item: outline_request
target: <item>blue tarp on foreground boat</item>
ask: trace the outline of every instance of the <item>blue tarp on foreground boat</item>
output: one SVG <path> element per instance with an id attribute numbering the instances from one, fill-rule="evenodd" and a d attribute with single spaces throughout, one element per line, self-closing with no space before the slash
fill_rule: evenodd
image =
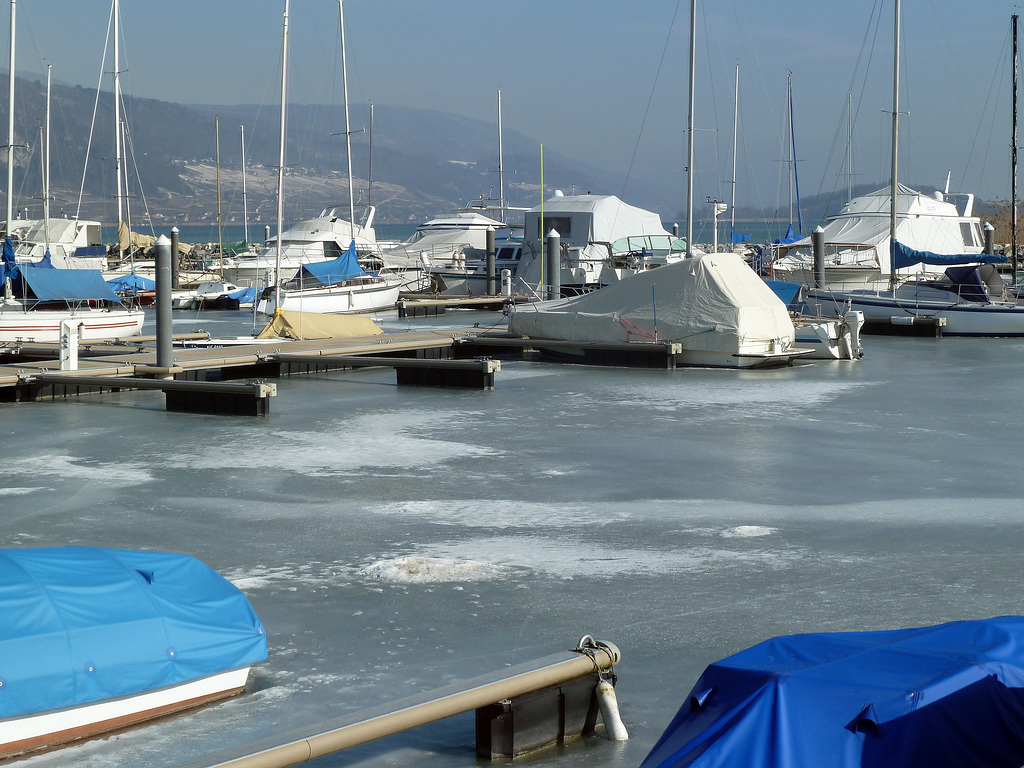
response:
<path id="1" fill-rule="evenodd" d="M 120 300 L 111 287 L 103 280 L 102 273 L 98 270 L 46 268 L 23 263 L 19 268 L 22 276 L 35 298 L 44 301 L 55 300 L 74 301 L 107 300 L 116 302 Z"/>
<path id="2" fill-rule="evenodd" d="M 180 554 L 81 547 L 0 549 L 0 718 L 72 706 L 167 686 L 255 663 L 267 657 L 265 631 L 243 594 L 231 583 L 193 557 Z"/>
<path id="3" fill-rule="evenodd" d="M 354 239 L 347 250 L 335 259 L 322 262 L 313 262 L 304 264 L 301 268 L 298 277 L 299 281 L 304 285 L 308 283 L 310 278 L 324 286 L 329 286 L 340 282 L 367 274 L 358 263 Z"/>
<path id="4" fill-rule="evenodd" d="M 1008 260 L 1006 256 L 980 253 L 976 254 L 960 254 L 946 255 L 925 251 L 914 250 L 895 240 L 890 240 L 890 261 L 892 269 L 900 269 L 913 266 L 919 263 L 938 266 L 949 266 L 969 264 L 995 264 L 1004 263 Z"/>
<path id="5" fill-rule="evenodd" d="M 643 764 L 642 768 L 697 766 L 701 768 L 817 768 L 916 767 L 943 768 L 971 765 L 993 768 L 1019 768 L 1024 762 L 1024 617 L 1015 616 L 893 631 L 794 635 L 772 639 L 709 666 Z"/>
<path id="6" fill-rule="evenodd" d="M 798 307 L 803 302 L 804 285 L 765 278 L 763 279 L 766 284 L 787 307 L 792 308 Z"/>

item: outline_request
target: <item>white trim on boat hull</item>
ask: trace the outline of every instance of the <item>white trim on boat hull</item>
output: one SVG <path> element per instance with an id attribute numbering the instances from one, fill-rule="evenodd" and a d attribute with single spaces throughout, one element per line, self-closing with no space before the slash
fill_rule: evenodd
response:
<path id="1" fill-rule="evenodd" d="M 1 308 L 0 313 L 0 342 L 59 342 L 61 337 L 61 322 L 66 319 L 82 324 L 79 335 L 80 341 L 94 341 L 104 339 L 122 339 L 141 334 L 145 314 L 140 310 L 106 310 L 98 309 L 70 312 L 66 310 L 28 310 Z"/>
<path id="2" fill-rule="evenodd" d="M 250 668 L 246 666 L 163 688 L 67 708 L 0 720 L 0 758 L 52 747 L 72 741 L 127 727 L 148 720 L 238 694 L 244 689 Z"/>

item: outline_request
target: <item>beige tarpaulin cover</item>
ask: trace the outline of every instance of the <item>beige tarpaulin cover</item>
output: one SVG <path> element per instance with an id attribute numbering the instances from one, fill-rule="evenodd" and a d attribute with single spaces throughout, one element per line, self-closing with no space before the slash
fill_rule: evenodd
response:
<path id="1" fill-rule="evenodd" d="M 283 311 L 275 317 L 260 333 L 257 338 L 263 339 L 280 337 L 298 340 L 311 339 L 342 338 L 364 336 L 381 335 L 384 331 L 371 319 L 365 316 L 294 312 Z"/>
<path id="2" fill-rule="evenodd" d="M 155 245 L 156 238 L 152 236 L 130 231 L 127 225 L 124 221 L 120 221 L 118 227 L 118 247 L 121 252 L 129 249 L 129 245 L 142 249 L 149 249 Z"/>

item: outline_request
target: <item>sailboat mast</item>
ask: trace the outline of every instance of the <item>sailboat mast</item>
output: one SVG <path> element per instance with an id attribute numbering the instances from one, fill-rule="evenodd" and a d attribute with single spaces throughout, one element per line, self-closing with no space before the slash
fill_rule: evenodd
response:
<path id="1" fill-rule="evenodd" d="M 793 220 L 793 184 L 794 162 L 795 149 L 792 140 L 793 133 L 792 118 L 792 108 L 791 84 L 792 72 L 787 72 L 787 131 L 788 137 L 787 147 L 788 187 L 789 209 L 788 218 L 791 225 Z"/>
<path id="2" fill-rule="evenodd" d="M 686 258 L 693 257 L 693 174 L 694 152 L 694 118 L 695 96 L 694 92 L 695 72 L 695 56 L 696 0 L 691 0 L 690 17 L 689 56 L 689 95 L 687 127 L 686 199 L 685 206 L 686 232 Z"/>
<path id="3" fill-rule="evenodd" d="M 1018 82 L 1018 50 L 1017 27 L 1018 16 L 1014 13 L 1011 17 L 1012 47 L 1012 115 L 1011 138 L 1011 232 L 1012 254 L 1013 284 L 1017 285 L 1018 273 L 1017 228 L 1017 106 Z"/>
<path id="4" fill-rule="evenodd" d="M 893 248 L 896 241 L 897 218 L 898 164 L 899 112 L 900 33 L 901 29 L 901 0 L 895 0 L 893 87 L 891 169 L 890 200 L 890 289 L 895 290 L 896 273 L 892 263 Z"/>
<path id="5" fill-rule="evenodd" d="M 45 122 L 44 160 L 45 168 L 43 179 L 43 209 L 45 252 L 49 254 L 50 246 L 49 221 L 50 199 L 49 191 L 50 187 L 50 129 L 51 83 L 52 65 L 47 63 L 47 76 Z"/>
<path id="6" fill-rule="evenodd" d="M 220 272 L 222 278 L 224 265 L 223 252 L 222 223 L 221 192 L 219 137 L 219 115 L 215 115 L 216 169 L 217 205 L 218 241 L 218 251 L 220 259 Z"/>
<path id="7" fill-rule="evenodd" d="M 372 208 L 372 170 L 373 148 L 374 111 L 374 106 L 371 102 L 369 114 L 368 161 L 368 191 L 367 206 Z"/>
<path id="8" fill-rule="evenodd" d="M 123 190 L 122 171 L 123 157 L 122 150 L 120 109 L 121 93 L 120 89 L 119 32 L 119 0 L 113 0 L 113 11 L 114 85 L 113 89 L 114 105 L 115 147 L 115 168 L 117 207 L 118 257 L 123 259 L 123 251 L 120 244 L 120 225 L 123 219 Z"/>
<path id="9" fill-rule="evenodd" d="M 501 90 L 497 90 L 497 119 L 498 141 L 498 169 L 499 195 L 499 204 L 500 222 L 506 223 L 506 209 L 503 188 L 503 152 L 502 127 Z"/>
<path id="10" fill-rule="evenodd" d="M 731 230 L 730 241 L 735 233 L 736 184 L 737 141 L 738 129 L 738 100 L 739 78 L 739 65 L 737 64 L 735 70 L 734 107 L 733 141 L 732 148 L 732 160 L 731 203 L 730 207 L 731 213 Z"/>
<path id="11" fill-rule="evenodd" d="M 276 241 L 275 271 L 274 275 L 275 287 L 275 316 L 281 314 L 280 272 L 282 253 L 283 202 L 283 185 L 285 162 L 287 78 L 288 38 L 289 0 L 285 0 L 285 8 L 283 20 L 282 73 L 280 117 L 280 137 L 277 190 Z"/>
<path id="12" fill-rule="evenodd" d="M 351 139 L 347 85 L 347 66 L 343 4 L 343 0 L 338 0 L 341 34 L 342 64 L 345 123 L 346 150 L 347 160 L 350 225 L 350 229 L 353 241 L 355 236 L 354 198 L 351 150 Z"/>
<path id="13" fill-rule="evenodd" d="M 14 137 L 15 68 L 15 37 L 16 15 L 16 0 L 11 0 L 10 9 L 10 39 L 9 46 L 10 50 L 9 79 L 9 113 L 7 151 L 7 190 L 6 213 L 6 236 L 11 237 L 13 222 L 13 176 L 14 164 L 13 159 Z"/>
<path id="14" fill-rule="evenodd" d="M 802 237 L 802 216 L 800 202 L 799 183 L 795 145 L 795 130 L 791 80 L 792 73 L 788 73 L 789 115 L 790 136 L 792 167 L 792 182 L 795 193 L 795 201 L 797 216 L 797 234 Z M 792 210 L 789 218 L 792 224 Z M 791 207 L 794 199 L 791 196 Z"/>
<path id="15" fill-rule="evenodd" d="M 244 124 L 240 124 L 241 132 L 241 159 L 242 181 L 243 217 L 244 242 L 247 248 L 249 243 L 248 230 L 247 199 L 245 171 L 246 166 L 245 161 L 245 149 Z"/>
<path id="16" fill-rule="evenodd" d="M 848 115 L 847 126 L 847 202 L 852 201 L 852 182 L 853 174 L 852 153 L 853 149 L 852 144 L 852 91 L 848 91 L 847 117 Z"/>

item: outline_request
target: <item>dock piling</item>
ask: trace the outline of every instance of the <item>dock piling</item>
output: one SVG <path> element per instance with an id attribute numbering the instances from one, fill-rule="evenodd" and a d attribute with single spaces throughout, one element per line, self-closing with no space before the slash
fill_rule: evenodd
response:
<path id="1" fill-rule="evenodd" d="M 173 353 L 171 312 L 172 308 L 171 294 L 172 282 L 172 242 L 163 234 L 156 240 L 156 283 L 157 366 L 163 368 L 173 368 Z"/>

